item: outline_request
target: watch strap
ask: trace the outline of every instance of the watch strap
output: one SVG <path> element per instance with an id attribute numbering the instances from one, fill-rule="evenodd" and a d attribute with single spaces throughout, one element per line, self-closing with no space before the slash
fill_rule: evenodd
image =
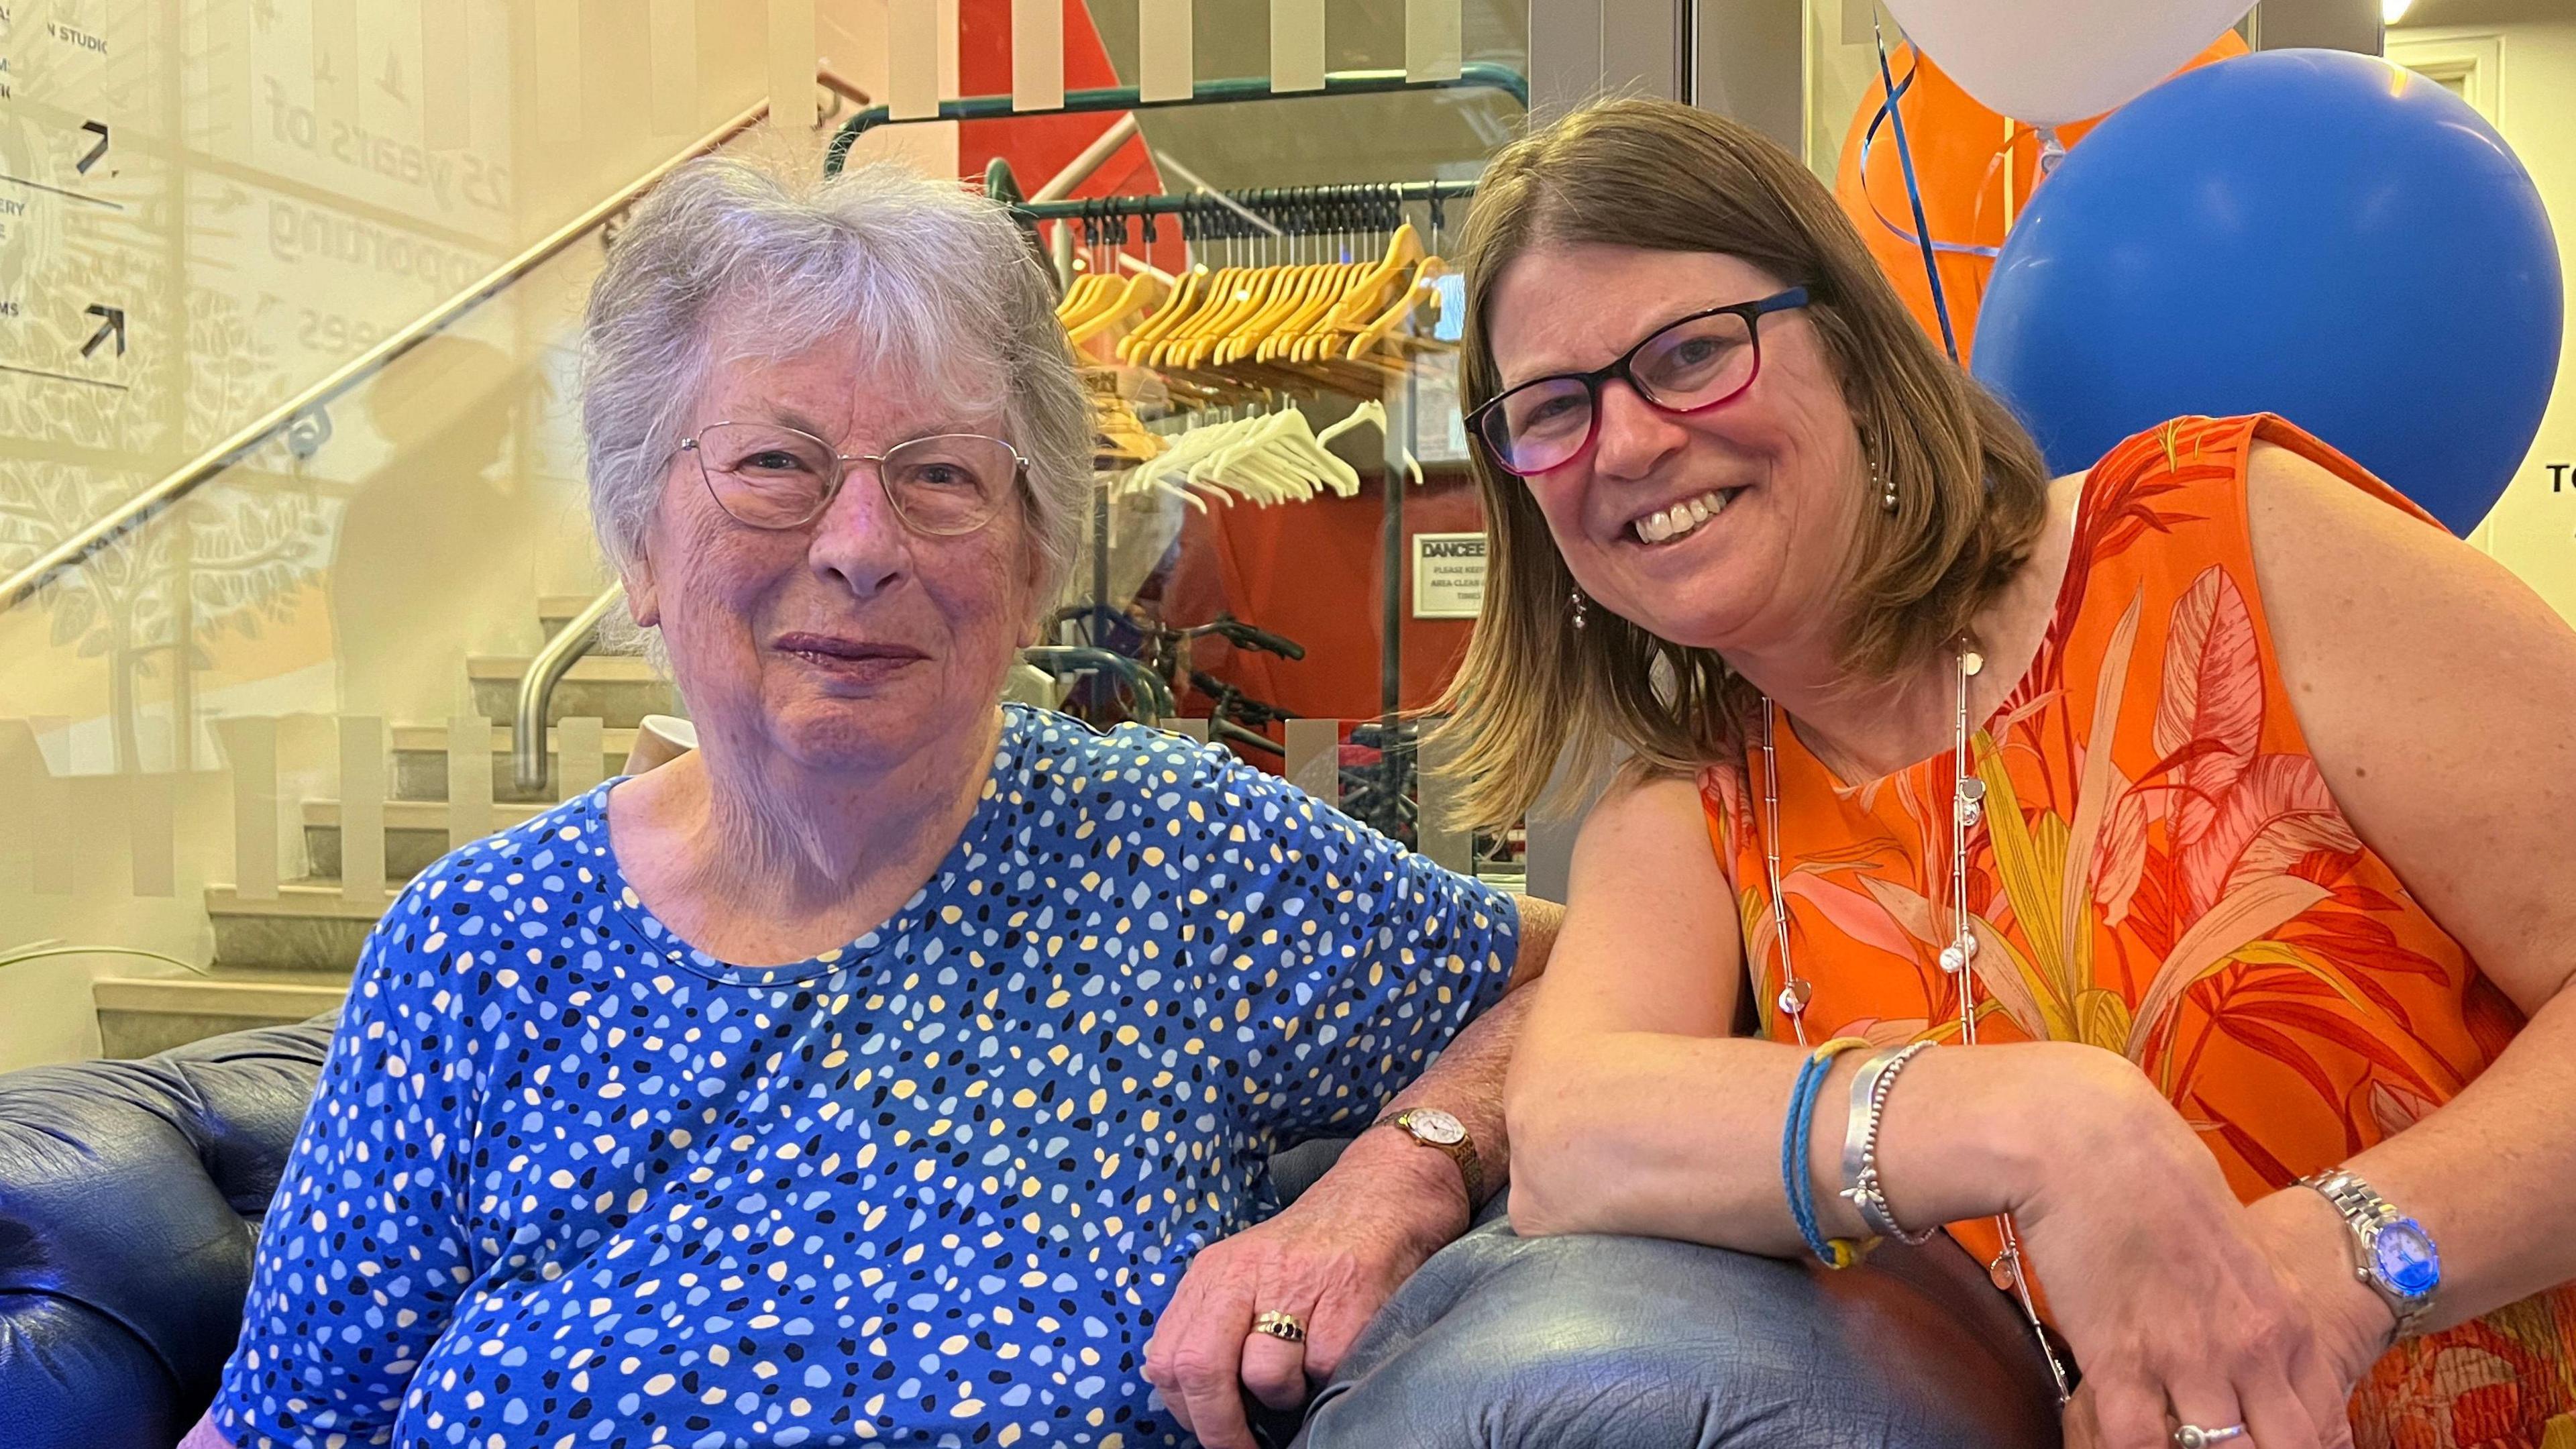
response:
<path id="1" fill-rule="evenodd" d="M 1417 1130 L 1412 1122 L 1413 1110 L 1409 1109 L 1384 1120 L 1403 1131 L 1418 1144 L 1440 1151 L 1458 1165 L 1462 1175 L 1471 1219 L 1484 1203 L 1482 1167 L 1472 1134 L 1460 1123 L 1460 1139 L 1455 1142 L 1442 1142 L 1431 1139 Z"/>
<path id="2" fill-rule="evenodd" d="M 2395 1337 L 2400 1340 L 2413 1336 L 2431 1309 L 2434 1293 L 2411 1297 L 2390 1289 L 2374 1270 L 2375 1238 L 2382 1227 L 2400 1221 L 2403 1215 L 2363 1179 L 2347 1169 L 2336 1168 L 2301 1179 L 2299 1183 L 2323 1195 L 2345 1219 L 2356 1279 L 2376 1293 L 2391 1309 L 2396 1318 Z"/>

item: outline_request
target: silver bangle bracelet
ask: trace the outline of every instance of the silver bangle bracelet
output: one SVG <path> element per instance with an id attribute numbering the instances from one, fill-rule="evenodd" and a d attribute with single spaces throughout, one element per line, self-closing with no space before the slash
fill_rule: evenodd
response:
<path id="1" fill-rule="evenodd" d="M 1865 1060 L 1852 1085 L 1842 1161 L 1843 1187 L 1839 1195 L 1850 1201 L 1873 1234 L 1911 1245 L 1927 1241 L 1940 1225 L 1910 1233 L 1897 1222 L 1888 1204 L 1878 1170 L 1878 1142 L 1886 1104 L 1898 1075 L 1913 1058 L 1934 1045 L 1927 1041 L 1881 1050 Z"/>

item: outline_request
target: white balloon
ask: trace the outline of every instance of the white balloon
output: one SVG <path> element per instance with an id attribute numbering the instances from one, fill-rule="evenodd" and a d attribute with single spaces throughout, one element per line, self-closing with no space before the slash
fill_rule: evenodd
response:
<path id="1" fill-rule="evenodd" d="M 2002 115 L 2037 125 L 2055 125 L 2095 116 L 2124 104 L 2180 69 L 2252 8 L 2250 0 L 1885 0 L 1887 8 L 1915 44 L 1976 100 Z"/>

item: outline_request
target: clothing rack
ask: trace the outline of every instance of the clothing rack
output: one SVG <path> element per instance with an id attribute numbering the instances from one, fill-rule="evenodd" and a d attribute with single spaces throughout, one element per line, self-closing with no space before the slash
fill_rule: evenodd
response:
<path id="1" fill-rule="evenodd" d="M 1096 197 L 1046 203 L 1010 202 L 1030 230 L 1048 219 L 1081 226 L 1096 241 L 1103 223 L 1143 220 L 1149 242 L 1155 217 L 1176 217 L 1189 240 L 1238 239 L 1270 235 L 1324 235 L 1362 229 L 1395 230 L 1407 205 L 1429 206 L 1435 230 L 1442 225 L 1445 203 L 1473 198 L 1479 183 L 1470 180 L 1391 183 L 1345 183 L 1242 191 Z M 1403 472 L 1397 463 L 1404 441 L 1413 435 L 1416 391 L 1409 377 L 1400 396 L 1387 396 L 1381 546 L 1380 686 L 1382 737 L 1394 750 L 1401 720 L 1402 626 L 1407 597 Z M 1105 608 L 1106 503 L 1095 505 L 1095 609 Z M 988 171 L 988 193 L 995 177 Z"/>
<path id="2" fill-rule="evenodd" d="M 1155 218 L 1174 217 L 1188 239 L 1230 239 L 1267 234 L 1247 218 L 1258 217 L 1272 234 L 1326 235 L 1376 222 L 1364 209 L 1383 206 L 1387 230 L 1400 225 L 1406 204 L 1427 204 L 1436 231 L 1446 202 L 1473 197 L 1475 181 L 1369 183 L 1281 188 L 1226 194 L 1207 192 L 1028 202 L 1006 162 L 997 158 L 985 173 L 987 194 L 1010 203 L 1033 234 L 1039 221 L 1142 220 L 1149 241 Z M 1491 90 L 1506 95 L 1526 113 L 1530 99 L 1527 77 L 1509 66 L 1469 61 L 1456 76 L 1416 79 L 1401 69 L 1328 72 L 1320 89 L 1277 92 L 1267 76 L 1198 82 L 1187 96 L 1147 100 L 1134 86 L 1069 91 L 1058 106 L 1022 110 L 1006 94 L 943 100 L 934 114 L 896 119 L 885 104 L 858 111 L 834 133 L 825 157 L 825 175 L 838 175 L 856 138 L 878 126 L 936 120 L 997 120 L 1029 115 L 1125 112 L 1210 104 L 1456 90 Z M 1384 523 L 1382 527 L 1381 716 L 1390 750 L 1400 721 L 1401 631 L 1406 587 L 1400 440 L 1412 436 L 1416 397 L 1410 378 L 1399 397 L 1387 398 Z M 1105 607 L 1106 503 L 1094 503 L 1094 611 Z"/>

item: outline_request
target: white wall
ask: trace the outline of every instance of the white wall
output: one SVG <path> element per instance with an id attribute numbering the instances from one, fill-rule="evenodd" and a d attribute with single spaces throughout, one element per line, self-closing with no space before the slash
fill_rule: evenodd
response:
<path id="1" fill-rule="evenodd" d="M 2463 63 L 2473 65 L 2464 92 L 2493 122 L 2535 178 L 2557 234 L 2564 275 L 2576 280 L 2576 13 L 2481 23 L 2391 28 L 2387 39 L 2390 58 L 2447 78 Z M 2476 540 L 2538 590 L 2562 615 L 2576 621 L 2576 326 L 2563 333 L 2558 386 L 2531 452 Z M 2565 490 L 2552 494 L 2548 464 L 2571 465 Z M 2426 5 L 2425 14 L 2446 19 L 2445 11 Z"/>

